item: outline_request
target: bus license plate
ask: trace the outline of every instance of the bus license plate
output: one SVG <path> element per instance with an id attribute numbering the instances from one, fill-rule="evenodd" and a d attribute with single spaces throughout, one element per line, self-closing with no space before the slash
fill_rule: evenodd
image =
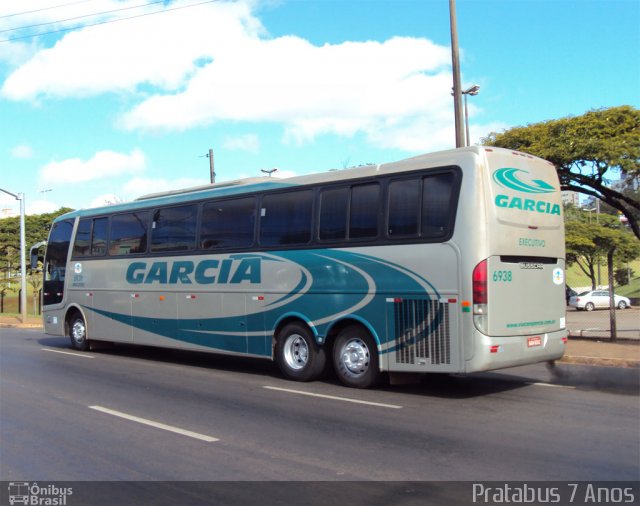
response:
<path id="1" fill-rule="evenodd" d="M 535 347 L 540 346 L 542 345 L 542 341 L 541 336 L 536 336 L 532 337 L 528 337 L 527 343 L 528 347 Z"/>

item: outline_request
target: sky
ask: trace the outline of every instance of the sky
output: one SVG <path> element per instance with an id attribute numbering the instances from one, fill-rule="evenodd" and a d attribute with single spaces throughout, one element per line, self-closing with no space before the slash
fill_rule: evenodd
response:
<path id="1" fill-rule="evenodd" d="M 451 46 L 448 0 L 249 0 L 227 1 L 183 0 L 0 0 L 0 189 L 25 196 L 27 214 L 50 212 L 62 206 L 78 209 L 132 200 L 149 193 L 209 183 L 208 149 L 213 149 L 217 182 L 264 175 L 260 171 L 277 169 L 273 177 L 287 177 L 370 163 L 382 163 L 455 147 L 452 89 Z M 471 144 L 491 132 L 586 112 L 596 108 L 640 104 L 640 1 L 632 0 L 457 0 L 456 4 L 463 89 L 479 84 L 479 95 L 467 98 Z M 0 217 L 17 214 L 20 205 L 16 199 L 0 191 Z"/>

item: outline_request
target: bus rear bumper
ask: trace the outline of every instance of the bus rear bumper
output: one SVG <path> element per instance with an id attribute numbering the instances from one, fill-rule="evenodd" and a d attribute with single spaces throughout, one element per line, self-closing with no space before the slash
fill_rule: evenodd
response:
<path id="1" fill-rule="evenodd" d="M 558 360 L 565 354 L 568 332 L 565 328 L 557 331 L 523 336 L 507 336 L 495 337 L 487 336 L 476 331 L 475 341 L 476 345 L 473 358 L 466 362 L 466 372 L 473 372 L 493 370 L 542 362 Z"/>

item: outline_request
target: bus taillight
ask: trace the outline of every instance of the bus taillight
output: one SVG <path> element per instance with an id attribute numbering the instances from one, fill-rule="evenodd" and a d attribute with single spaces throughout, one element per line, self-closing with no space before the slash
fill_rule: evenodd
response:
<path id="1" fill-rule="evenodd" d="M 487 261 L 485 260 L 477 264 L 473 271 L 472 279 L 473 281 L 473 293 L 474 313 L 476 305 L 487 305 Z"/>
<path id="2" fill-rule="evenodd" d="M 487 278 L 487 263 L 486 259 L 476 265 L 473 271 L 472 277 L 473 291 L 473 305 L 474 323 L 477 329 L 483 333 L 487 333 L 487 305 L 488 301 Z"/>

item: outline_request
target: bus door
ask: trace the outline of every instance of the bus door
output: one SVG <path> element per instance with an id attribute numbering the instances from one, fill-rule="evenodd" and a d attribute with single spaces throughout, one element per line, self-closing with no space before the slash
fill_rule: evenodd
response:
<path id="1" fill-rule="evenodd" d="M 58 304 L 62 302 L 64 297 L 65 289 L 66 267 L 71 237 L 73 229 L 73 220 L 65 220 L 54 224 L 50 234 L 44 265 L 43 298 L 43 306 L 48 306 Z"/>

